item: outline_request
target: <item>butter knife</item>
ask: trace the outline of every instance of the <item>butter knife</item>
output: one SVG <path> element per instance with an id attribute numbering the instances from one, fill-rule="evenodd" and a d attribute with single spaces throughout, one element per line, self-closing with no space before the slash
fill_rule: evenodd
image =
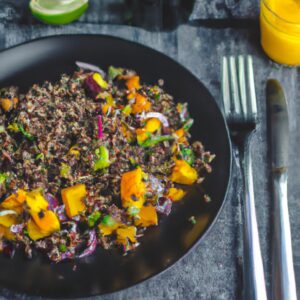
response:
<path id="1" fill-rule="evenodd" d="M 273 213 L 273 218 L 272 253 L 272 276 L 271 281 L 272 299 L 279 300 L 297 300 L 296 290 L 291 239 L 290 225 L 288 209 L 287 184 L 288 172 L 289 123 L 288 118 L 287 104 L 283 90 L 280 84 L 277 80 L 272 79 L 267 81 L 267 88 L 266 88 L 269 123 L 270 141 L 272 168 Z"/>

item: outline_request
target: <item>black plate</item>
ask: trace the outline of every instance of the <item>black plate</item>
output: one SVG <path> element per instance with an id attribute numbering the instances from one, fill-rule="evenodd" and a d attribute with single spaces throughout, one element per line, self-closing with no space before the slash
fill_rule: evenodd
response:
<path id="1" fill-rule="evenodd" d="M 24 91 L 34 83 L 46 80 L 57 80 L 62 73 L 72 73 L 75 69 L 74 61 L 78 60 L 96 64 L 105 69 L 110 65 L 128 67 L 136 70 L 144 82 L 155 83 L 161 77 L 165 82 L 165 89 L 174 96 L 175 100 L 188 102 L 191 114 L 195 121 L 192 131 L 194 139 L 200 139 L 208 149 L 217 155 L 213 165 L 213 173 L 208 176 L 202 188 L 212 197 L 211 203 L 205 203 L 201 189 L 194 189 L 186 199 L 176 204 L 170 216 L 160 220 L 158 227 L 150 228 L 141 240 L 141 244 L 135 252 L 125 257 L 116 252 L 99 249 L 92 256 L 76 261 L 77 269 L 73 270 L 74 262 L 64 262 L 56 265 L 38 257 L 29 262 L 20 253 L 12 260 L 0 255 L 0 286 L 16 292 L 51 297 L 79 297 L 113 292 L 133 285 L 163 271 L 185 255 L 206 233 L 216 218 L 223 204 L 230 178 L 231 162 L 231 148 L 227 129 L 222 115 L 215 101 L 205 87 L 188 71 L 176 62 L 161 53 L 135 43 L 113 37 L 96 35 L 78 35 L 74 36 L 58 36 L 36 40 L 4 51 L 0 53 L 0 86 L 17 85 Z M 194 227 L 188 220 L 193 214 L 198 221 Z"/>

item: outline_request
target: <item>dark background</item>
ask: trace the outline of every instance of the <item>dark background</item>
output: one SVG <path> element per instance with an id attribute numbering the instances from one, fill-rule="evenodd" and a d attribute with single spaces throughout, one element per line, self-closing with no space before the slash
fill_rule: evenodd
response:
<path id="1" fill-rule="evenodd" d="M 270 256 L 270 214 L 271 203 L 269 187 L 270 182 L 269 178 L 268 149 L 266 139 L 265 81 L 271 77 L 279 79 L 285 87 L 289 104 L 291 143 L 290 152 L 289 203 L 294 254 L 294 261 L 298 292 L 300 296 L 300 187 L 298 183 L 300 176 L 300 163 L 298 157 L 300 142 L 299 122 L 300 108 L 299 94 L 300 90 L 300 68 L 290 68 L 278 65 L 270 61 L 262 51 L 259 42 L 259 0 L 198 0 L 194 1 L 184 0 L 155 1 L 147 0 L 142 1 L 134 0 L 91 0 L 89 11 L 78 21 L 66 26 L 47 26 L 32 18 L 28 9 L 28 1 L 20 0 L 0 0 L 0 50 L 39 37 L 60 34 L 93 33 L 108 34 L 121 37 L 147 45 L 167 54 L 187 67 L 204 83 L 219 104 L 221 99 L 220 86 L 220 60 L 222 55 L 235 54 L 252 54 L 254 58 L 255 76 L 260 122 L 253 145 L 254 179 L 257 215 L 267 282 L 269 286 Z M 190 254 L 168 271 L 137 286 L 114 294 L 95 298 L 109 300 L 118 299 L 239 299 L 241 287 L 241 279 L 240 258 L 242 253 L 240 232 L 241 228 L 241 207 L 237 200 L 239 177 L 239 171 L 236 167 L 233 184 L 220 217 L 204 241 L 197 246 Z M 2 290 L 3 299 L 17 297 L 8 291 Z M 16 295 L 25 299 L 24 295 Z"/>

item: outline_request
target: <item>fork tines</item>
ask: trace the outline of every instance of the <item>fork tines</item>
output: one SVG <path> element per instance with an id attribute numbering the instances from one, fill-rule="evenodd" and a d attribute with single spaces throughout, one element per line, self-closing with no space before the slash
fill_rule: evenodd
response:
<path id="1" fill-rule="evenodd" d="M 240 55 L 238 56 L 224 56 L 222 63 L 222 83 L 224 111 L 227 121 L 229 125 L 254 125 L 255 127 L 257 116 L 257 107 L 255 91 L 253 68 L 253 58 L 249 55 L 244 56 Z"/>

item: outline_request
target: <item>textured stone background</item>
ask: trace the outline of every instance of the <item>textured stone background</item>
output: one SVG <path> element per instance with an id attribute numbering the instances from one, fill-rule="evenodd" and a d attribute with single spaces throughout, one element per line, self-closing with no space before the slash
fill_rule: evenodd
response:
<path id="1" fill-rule="evenodd" d="M 150 46 L 176 59 L 193 72 L 207 87 L 219 104 L 221 99 L 220 88 L 220 59 L 223 54 L 252 54 L 254 58 L 258 105 L 260 116 L 260 124 L 253 143 L 254 179 L 257 212 L 262 249 L 268 285 L 270 265 L 269 255 L 270 247 L 270 212 L 269 169 L 267 161 L 265 90 L 265 83 L 268 78 L 273 77 L 279 79 L 284 85 L 289 103 L 291 140 L 290 157 L 289 202 L 292 231 L 295 270 L 297 279 L 298 294 L 300 294 L 300 203 L 299 199 L 300 187 L 298 183 L 300 176 L 300 162 L 298 155 L 300 144 L 299 118 L 300 112 L 300 70 L 296 68 L 288 68 L 272 63 L 264 54 L 259 46 L 258 7 L 258 0 L 208 0 L 196 0 L 194 9 L 189 18 L 190 22 L 170 31 L 148 31 L 142 28 L 120 25 L 129 19 L 119 7 L 125 7 L 123 1 L 103 0 L 92 0 L 90 9 L 79 21 L 67 26 L 60 27 L 43 25 L 31 17 L 27 9 L 27 1 L 13 0 L 0 0 L 0 50 L 38 37 L 57 34 L 100 33 L 118 36 Z M 235 167 L 233 185 L 221 215 L 205 240 L 200 244 L 185 258 L 164 273 L 132 288 L 110 295 L 90 299 L 106 300 L 137 299 L 239 299 L 241 287 L 241 271 L 240 267 L 241 245 L 241 207 L 236 197 L 238 189 L 239 173 Z M 3 299 L 16 298 L 27 299 L 25 295 L 15 295 L 8 291 L 2 290 Z"/>

